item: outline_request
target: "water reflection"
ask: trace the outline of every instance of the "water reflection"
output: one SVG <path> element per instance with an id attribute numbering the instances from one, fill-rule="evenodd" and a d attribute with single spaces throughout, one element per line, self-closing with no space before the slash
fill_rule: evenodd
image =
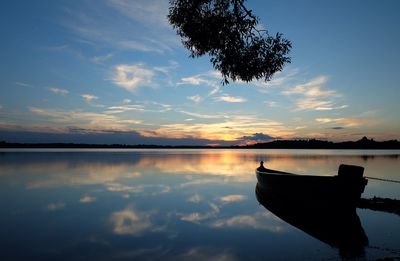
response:
<path id="1" fill-rule="evenodd" d="M 318 152 L 311 155 L 307 152 L 262 150 L 196 150 L 78 151 L 60 150 L 33 152 L 0 152 L 0 206 L 2 210 L 0 217 L 0 243 L 5 251 L 0 251 L 0 260 L 106 260 L 161 259 L 171 260 L 206 259 L 243 260 L 254 259 L 287 260 L 306 259 L 337 259 L 337 251 L 289 225 L 263 207 L 254 199 L 255 169 L 263 159 L 269 167 L 303 174 L 330 175 L 337 172 L 338 165 L 342 163 L 361 165 L 366 168 L 366 175 L 397 179 L 400 158 L 377 155 L 365 158 L 361 155 L 340 155 Z M 399 240 L 399 221 L 386 216 L 373 217 L 365 224 L 360 214 L 364 227 L 383 232 L 377 237 L 370 237 L 370 242 L 383 247 L 399 248 L 393 236 Z M 399 188 L 370 181 L 365 192 L 383 197 L 400 198 Z M 376 220 L 380 221 L 393 231 L 390 238 L 381 230 L 375 228 Z"/>
<path id="2" fill-rule="evenodd" d="M 309 200 L 302 202 L 298 200 L 293 193 L 291 201 L 289 195 L 284 199 L 280 198 L 274 193 L 263 188 L 257 184 L 256 189 L 256 196 L 258 201 L 267 209 L 283 220 L 321 241 L 331 246 L 338 248 L 342 257 L 357 257 L 364 256 L 364 249 L 368 244 L 368 239 L 363 229 L 359 218 L 356 212 L 356 208 L 343 208 L 339 206 L 333 207 L 326 205 L 322 205 L 316 201 Z"/>
<path id="3" fill-rule="evenodd" d="M 287 151 L 272 150 L 262 151 L 212 150 L 175 150 L 162 152 L 158 151 L 132 151 L 90 152 L 86 151 L 80 152 L 70 152 L 66 151 L 50 152 L 45 150 L 41 152 L 0 152 L 0 176 L 12 176 L 12 182 L 15 183 L 17 178 L 25 179 L 28 188 L 34 188 L 102 184 L 113 182 L 117 180 L 137 178 L 144 174 L 154 176 L 154 172 L 175 175 L 184 175 L 189 184 L 196 183 L 195 177 L 200 175 L 210 178 L 202 183 L 217 181 L 212 177 L 224 177 L 223 182 L 254 182 L 253 170 L 260 160 L 264 160 L 269 168 L 301 174 L 330 175 L 335 174 L 340 163 L 365 166 L 365 176 L 396 178 L 398 174 L 398 166 L 392 162 L 400 162 L 398 154 L 380 155 L 327 155 L 312 151 L 308 154 L 299 153 L 291 154 Z M 27 170 L 35 175 L 32 179 L 22 176 L 16 177 L 16 174 L 22 173 Z M 381 172 L 384 167 L 385 172 Z"/>
<path id="4" fill-rule="evenodd" d="M 113 233 L 121 235 L 125 235 L 125 234 L 138 236 L 147 230 L 152 229 L 152 224 L 149 218 L 155 213 L 149 212 L 142 212 L 138 211 L 131 206 L 129 206 L 121 211 L 117 211 L 111 214 L 111 220 L 113 227 Z"/>

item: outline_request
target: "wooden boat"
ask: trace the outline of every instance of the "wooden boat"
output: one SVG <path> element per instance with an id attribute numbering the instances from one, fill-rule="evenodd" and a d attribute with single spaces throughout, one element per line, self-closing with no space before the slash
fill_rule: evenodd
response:
<path id="1" fill-rule="evenodd" d="M 289 224 L 301 230 L 311 236 L 339 250 L 340 257 L 347 258 L 362 257 L 364 254 L 364 250 L 368 243 L 368 238 L 363 229 L 355 208 L 343 207 L 338 208 L 337 206 L 332 208 L 327 205 L 323 205 L 323 209 L 320 208 L 318 203 L 314 200 L 300 201 L 296 198 L 282 198 L 267 190 L 258 183 L 255 191 L 257 199 L 265 208 L 278 217 Z"/>
<path id="2" fill-rule="evenodd" d="M 335 206 L 342 208 L 346 206 L 352 208 L 356 206 L 367 183 L 367 179 L 363 177 L 364 168 L 359 166 L 343 164 L 339 166 L 338 175 L 332 176 L 323 176 L 301 175 L 264 168 L 262 161 L 257 169 L 256 174 L 259 188 L 281 199 L 287 199 L 304 202 L 312 202 L 319 207 L 328 206 L 331 208 Z"/>

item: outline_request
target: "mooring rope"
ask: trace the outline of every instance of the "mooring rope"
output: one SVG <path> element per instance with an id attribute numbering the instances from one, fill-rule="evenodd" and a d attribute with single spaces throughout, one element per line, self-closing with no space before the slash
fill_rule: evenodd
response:
<path id="1" fill-rule="evenodd" d="M 370 179 L 382 181 L 396 183 L 400 183 L 400 181 L 397 180 L 387 179 L 372 177 L 367 177 L 367 176 L 364 178 Z"/>

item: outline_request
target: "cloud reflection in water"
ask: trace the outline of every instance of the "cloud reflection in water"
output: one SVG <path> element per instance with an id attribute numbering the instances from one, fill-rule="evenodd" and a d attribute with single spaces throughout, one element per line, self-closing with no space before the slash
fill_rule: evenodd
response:
<path id="1" fill-rule="evenodd" d="M 137 211 L 133 206 L 129 206 L 121 211 L 117 211 L 111 214 L 111 218 L 110 218 L 113 228 L 113 233 L 120 235 L 128 235 L 139 236 L 146 231 L 152 228 L 152 224 L 150 219 L 153 214 L 152 212 L 143 212 Z"/>

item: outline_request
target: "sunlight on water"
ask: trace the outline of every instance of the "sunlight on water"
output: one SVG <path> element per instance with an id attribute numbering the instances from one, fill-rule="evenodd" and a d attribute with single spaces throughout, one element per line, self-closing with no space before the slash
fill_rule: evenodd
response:
<path id="1" fill-rule="evenodd" d="M 193 259 L 221 259 L 232 260 L 265 259 L 281 260 L 296 259 L 335 259 L 340 257 L 337 249 L 326 244 L 285 222 L 260 205 L 254 194 L 256 182 L 255 169 L 263 159 L 269 168 L 306 175 L 336 175 L 338 166 L 343 163 L 365 166 L 365 176 L 399 180 L 400 154 L 395 151 L 320 151 L 294 150 L 64 150 L 4 151 L 0 153 L 0 202 L 2 209 L 0 220 L 0 242 L 4 249 L 0 254 L 1 260 L 24 260 L 38 258 L 42 260 L 73 260 L 82 258 L 99 260 L 166 259 L 180 260 Z M 365 249 L 365 256 L 369 259 L 381 257 L 400 256 L 400 219 L 399 215 L 359 209 L 358 214 L 370 243 Z M 400 199 L 400 184 L 370 180 L 362 197 L 378 196 Z"/>

